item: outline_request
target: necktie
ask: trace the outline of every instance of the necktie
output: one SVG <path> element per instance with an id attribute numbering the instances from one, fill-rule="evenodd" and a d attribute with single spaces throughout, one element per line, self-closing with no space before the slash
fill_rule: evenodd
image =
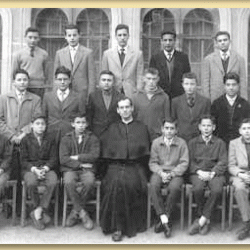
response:
<path id="1" fill-rule="evenodd" d="M 125 52 L 124 54 L 125 49 L 123 48 L 121 48 L 119 56 L 120 58 L 121 65 L 122 67 L 125 57 Z"/>
<path id="2" fill-rule="evenodd" d="M 61 101 L 62 103 L 65 99 L 65 92 L 62 91 L 61 94 Z"/>
<path id="3" fill-rule="evenodd" d="M 82 141 L 82 135 L 79 135 L 78 139 L 78 143 L 79 145 Z"/>
<path id="4" fill-rule="evenodd" d="M 195 102 L 194 97 L 188 97 L 187 101 L 188 105 L 188 106 L 192 108 L 194 106 Z"/>
<path id="5" fill-rule="evenodd" d="M 171 53 L 168 53 L 167 56 L 167 60 L 170 61 L 171 61 Z"/>
<path id="6" fill-rule="evenodd" d="M 34 52 L 35 48 L 33 47 L 31 47 L 30 52 L 30 56 L 33 57 L 34 57 Z"/>
<path id="7" fill-rule="evenodd" d="M 227 54 L 225 53 L 223 53 L 222 58 L 225 62 L 227 59 Z"/>
<path id="8" fill-rule="evenodd" d="M 23 95 L 25 94 L 21 93 L 19 94 L 18 95 L 18 99 L 20 103 L 23 101 Z"/>

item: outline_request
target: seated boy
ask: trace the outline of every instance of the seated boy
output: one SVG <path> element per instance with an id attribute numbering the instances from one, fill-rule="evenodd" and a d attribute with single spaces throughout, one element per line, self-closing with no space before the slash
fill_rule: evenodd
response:
<path id="1" fill-rule="evenodd" d="M 61 139 L 59 156 L 60 154 L 61 171 L 63 174 L 63 180 L 67 193 L 73 204 L 73 208 L 66 221 L 66 226 L 70 227 L 75 225 L 80 217 L 83 223 L 83 227 L 89 230 L 93 229 L 93 222 L 88 215 L 84 208 L 90 194 L 94 187 L 95 177 L 93 168 L 93 164 L 99 156 L 100 152 L 100 146 L 99 139 L 91 132 L 86 129 L 88 125 L 85 115 L 79 114 L 74 114 L 72 117 L 71 124 L 74 129 L 73 131 L 68 133 Z M 77 182 L 81 182 L 83 186 L 80 194 L 76 191 Z"/>
<path id="2" fill-rule="evenodd" d="M 4 190 L 8 181 L 10 177 L 11 166 L 10 164 L 11 160 L 12 146 L 11 144 L 5 136 L 1 135 L 0 136 L 0 197 L 1 199 L 4 195 Z"/>
<path id="3" fill-rule="evenodd" d="M 241 136 L 231 141 L 229 145 L 229 173 L 232 175 L 230 179 L 235 189 L 235 193 L 234 194 L 242 217 L 243 225 L 242 229 L 238 233 L 238 239 L 242 240 L 250 236 L 250 204 L 249 200 L 250 182 L 250 125 L 250 118 L 247 118 L 242 121 L 240 125 L 239 132 Z"/>
<path id="4" fill-rule="evenodd" d="M 29 193 L 30 193 L 34 208 L 35 208 L 30 214 L 35 227 L 40 230 L 44 229 L 46 224 L 50 223 L 50 218 L 47 213 L 48 208 L 51 200 L 52 195 L 57 183 L 57 176 L 55 172 L 57 166 L 57 162 L 55 146 L 55 141 L 52 136 L 46 133 L 46 124 L 45 117 L 41 115 L 38 115 L 33 118 L 33 120 L 31 124 L 32 132 L 26 135 L 23 139 L 21 143 L 21 165 L 22 175 L 27 187 Z M 38 193 L 37 188 L 40 184 L 45 185 L 46 188 L 40 199 Z"/>
<path id="5" fill-rule="evenodd" d="M 185 93 L 182 95 L 177 97 L 172 100 L 172 105 L 171 116 L 178 121 L 178 135 L 187 141 L 199 135 L 198 125 L 199 121 L 199 117 L 203 114 L 210 114 L 210 108 L 211 104 L 209 99 L 197 93 L 197 78 L 195 74 L 191 72 L 184 74 L 182 78 L 182 85 L 184 89 Z"/>
<path id="6" fill-rule="evenodd" d="M 223 188 L 225 181 L 225 173 L 227 166 L 227 155 L 226 146 L 223 141 L 212 134 L 215 129 L 215 125 L 214 118 L 209 115 L 202 115 L 198 124 L 201 135 L 198 136 L 189 141 L 190 167 L 190 180 L 193 186 L 194 198 L 198 206 L 198 218 L 193 223 L 189 229 L 189 234 L 192 235 L 198 233 L 203 235 L 207 234 L 209 230 L 210 218 L 214 208 L 222 194 Z M 209 197 L 205 202 L 204 197 L 204 191 L 206 186 L 208 186 L 211 192 Z"/>
<path id="7" fill-rule="evenodd" d="M 171 229 L 169 226 L 169 219 L 173 210 L 173 208 L 180 197 L 181 187 L 184 181 L 182 176 L 187 169 L 189 161 L 188 148 L 186 143 L 183 139 L 176 136 L 177 130 L 177 126 L 175 121 L 171 118 L 167 118 L 164 122 L 162 126 L 162 136 L 154 140 L 152 145 L 149 166 L 153 173 L 150 180 L 152 201 L 157 214 L 160 220 L 155 226 L 155 232 L 158 233 L 164 231 L 165 237 L 170 237 L 171 233 Z M 168 193 L 166 202 L 164 203 L 163 198 L 161 194 L 161 188 L 164 184 L 168 186 Z"/>

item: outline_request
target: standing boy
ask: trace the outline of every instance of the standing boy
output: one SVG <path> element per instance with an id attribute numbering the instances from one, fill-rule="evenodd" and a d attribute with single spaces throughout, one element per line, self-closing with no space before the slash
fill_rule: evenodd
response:
<path id="1" fill-rule="evenodd" d="M 129 33 L 129 27 L 124 24 L 118 24 L 115 30 L 115 35 L 118 45 L 117 47 L 106 50 L 103 55 L 102 64 L 102 70 L 109 70 L 113 72 L 115 76 L 115 85 L 118 91 L 123 93 L 127 96 L 131 98 L 132 94 L 138 90 L 136 89 L 140 89 L 142 84 L 141 80 L 143 72 L 143 55 L 141 50 L 135 50 L 128 45 Z"/>
<path id="2" fill-rule="evenodd" d="M 80 35 L 80 31 L 78 26 L 71 24 L 65 27 L 65 38 L 68 44 L 68 46 L 57 51 L 55 58 L 54 68 L 55 72 L 58 67 L 63 66 L 71 70 L 71 80 L 72 88 L 75 92 L 83 94 L 83 98 L 86 99 L 90 92 L 94 92 L 96 83 L 95 80 L 95 65 L 93 55 L 93 51 L 85 47 L 79 43 Z"/>
<path id="3" fill-rule="evenodd" d="M 211 110 L 211 115 L 215 117 L 216 123 L 216 129 L 215 134 L 222 139 L 229 145 L 230 140 L 234 139 L 240 136 L 239 131 L 239 125 L 242 120 L 246 118 L 250 117 L 250 105 L 245 99 L 240 96 L 240 79 L 239 75 L 233 72 L 229 72 L 224 77 L 224 87 L 226 93 L 221 96 L 212 103 Z"/>
<path id="4" fill-rule="evenodd" d="M 100 152 L 100 144 L 98 138 L 91 132 L 86 129 L 88 125 L 85 115 L 78 114 L 72 114 L 71 124 L 74 129 L 74 131 L 67 133 L 62 139 L 60 146 L 60 154 L 61 172 L 63 172 L 63 181 L 68 195 L 73 204 L 73 208 L 66 221 L 66 227 L 73 227 L 78 221 L 78 219 L 82 219 L 83 227 L 89 230 L 93 230 L 93 222 L 89 216 L 85 209 L 85 205 L 88 199 L 90 193 L 94 186 L 95 177 L 93 168 L 93 164 L 99 156 Z M 79 194 L 76 189 L 78 181 L 82 183 L 82 189 Z"/>
<path id="5" fill-rule="evenodd" d="M 54 138 L 53 136 L 46 133 L 46 126 L 45 117 L 40 115 L 35 117 L 32 122 L 32 132 L 24 137 L 21 143 L 21 157 L 22 173 L 25 184 L 27 188 L 30 193 L 34 209 L 30 214 L 30 216 L 33 222 L 35 227 L 39 230 L 43 230 L 45 226 L 50 220 L 50 218 L 47 213 L 50 202 L 52 196 L 57 183 L 57 176 L 55 170 L 57 167 L 57 156 Z M 44 184 L 46 188 L 40 199 L 37 188 L 39 184 Z"/>
<path id="6" fill-rule="evenodd" d="M 250 236 L 250 204 L 249 200 L 250 178 L 250 133 L 250 118 L 245 118 L 241 123 L 239 129 L 240 137 L 230 141 L 229 148 L 229 163 L 228 168 L 229 172 L 232 176 L 230 178 L 232 184 L 235 189 L 234 194 L 236 200 L 240 211 L 243 223 L 243 227 L 238 232 L 237 236 L 240 241 Z"/>
<path id="7" fill-rule="evenodd" d="M 162 129 L 162 136 L 154 140 L 152 145 L 149 164 L 150 169 L 153 173 L 150 180 L 151 194 L 152 199 L 155 210 L 158 217 L 158 222 L 155 226 L 155 234 L 163 231 L 166 238 L 171 237 L 171 228 L 169 222 L 173 209 L 177 202 L 180 197 L 181 187 L 184 182 L 183 175 L 187 169 L 189 160 L 187 144 L 183 139 L 176 136 L 177 130 L 177 126 L 176 122 L 172 118 L 168 118 L 163 122 Z M 161 186 L 167 185 L 168 192 L 165 204 L 161 192 Z"/>
<path id="8" fill-rule="evenodd" d="M 12 76 L 15 80 L 15 72 L 19 69 L 23 69 L 27 71 L 30 77 L 30 81 L 28 91 L 38 95 L 42 99 L 45 91 L 46 85 L 48 82 L 48 53 L 44 50 L 37 46 L 40 39 L 39 33 L 38 29 L 32 27 L 26 28 L 25 35 L 26 47 L 19 50 L 13 54 L 12 63 Z"/>
<path id="9" fill-rule="evenodd" d="M 161 131 L 162 121 L 166 118 L 170 116 L 170 108 L 168 95 L 158 86 L 159 78 L 159 74 L 158 70 L 153 68 L 145 69 L 143 80 L 144 84 L 144 88 L 133 95 L 132 98 L 134 105 L 134 114 L 136 119 L 142 122 L 147 126 L 150 136 L 150 140 L 151 142 L 155 139 L 161 135 Z"/>
<path id="10" fill-rule="evenodd" d="M 193 223 L 189 229 L 189 234 L 191 235 L 199 233 L 203 235 L 207 234 L 209 230 L 210 219 L 214 208 L 217 204 L 222 193 L 225 180 L 225 173 L 227 166 L 227 152 L 225 143 L 220 139 L 212 135 L 215 128 L 214 118 L 209 115 L 204 115 L 200 118 L 199 125 L 199 129 L 202 134 L 189 141 L 190 167 L 189 172 L 190 176 L 190 180 L 193 186 L 194 197 L 198 207 L 198 218 Z M 211 193 L 205 202 L 204 191 L 206 186 L 208 186 Z"/>
<path id="11" fill-rule="evenodd" d="M 210 107 L 211 105 L 210 100 L 202 96 L 197 93 L 197 78 L 195 74 L 191 72 L 184 74 L 182 80 L 182 85 L 185 92 L 183 95 L 177 97 L 172 100 L 172 107 L 171 116 L 178 121 L 178 135 L 184 139 L 188 142 L 191 139 L 199 135 L 198 125 L 200 116 L 204 114 L 210 114 Z"/>

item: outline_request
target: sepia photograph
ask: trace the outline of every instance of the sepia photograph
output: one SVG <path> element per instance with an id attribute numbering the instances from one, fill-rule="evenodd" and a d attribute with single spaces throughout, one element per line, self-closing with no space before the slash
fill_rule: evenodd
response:
<path id="1" fill-rule="evenodd" d="M 102 8 L 94 8 L 12 8 L 0 8 L 0 240 L 0 244 L 164 244 L 250 244 L 250 88 L 248 82 L 250 78 L 250 8 L 217 8 L 213 7 L 182 8 Z"/>

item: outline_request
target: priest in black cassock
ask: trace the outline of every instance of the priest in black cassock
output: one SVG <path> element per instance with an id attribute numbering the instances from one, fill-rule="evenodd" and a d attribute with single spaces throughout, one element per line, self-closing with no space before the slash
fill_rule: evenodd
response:
<path id="1" fill-rule="evenodd" d="M 102 182 L 102 186 L 103 194 L 101 206 L 101 226 L 104 234 L 113 233 L 112 238 L 115 241 L 121 241 L 124 234 L 129 237 L 135 236 L 137 232 L 145 231 L 146 227 L 146 208 L 147 186 L 147 180 L 144 165 L 145 160 L 149 154 L 149 136 L 146 126 L 141 122 L 133 120 L 132 114 L 133 110 L 133 106 L 132 102 L 129 98 L 125 97 L 117 103 L 117 113 L 121 116 L 121 120 L 110 125 L 110 126 L 101 139 L 102 145 L 102 156 L 106 161 L 108 165 L 108 170 Z"/>

